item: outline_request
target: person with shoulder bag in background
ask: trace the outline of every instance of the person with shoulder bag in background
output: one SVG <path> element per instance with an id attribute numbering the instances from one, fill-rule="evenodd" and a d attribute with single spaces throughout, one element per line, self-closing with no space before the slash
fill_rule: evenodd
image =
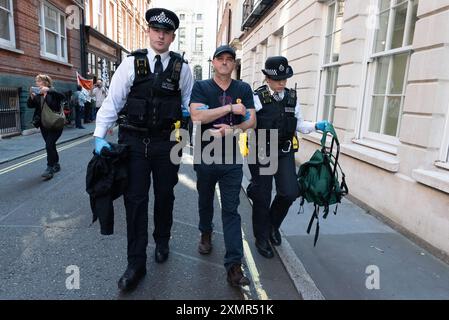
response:
<path id="1" fill-rule="evenodd" d="M 52 80 L 50 76 L 44 74 L 40 74 L 35 77 L 36 86 L 30 88 L 30 95 L 27 102 L 27 106 L 30 108 L 35 109 L 32 122 L 35 127 L 40 129 L 46 145 L 47 161 L 47 167 L 41 176 L 46 180 L 52 179 L 55 173 L 60 171 L 59 156 L 56 147 L 56 143 L 63 131 L 63 127 L 49 128 L 44 126 L 45 121 L 43 121 L 43 108 L 49 107 L 49 112 L 60 113 L 62 108 L 62 103 L 65 98 L 63 94 L 55 90 L 52 85 Z"/>

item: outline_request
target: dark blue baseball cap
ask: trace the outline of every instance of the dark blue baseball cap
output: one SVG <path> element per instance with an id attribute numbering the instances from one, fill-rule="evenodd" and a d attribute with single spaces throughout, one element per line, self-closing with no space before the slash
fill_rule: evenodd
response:
<path id="1" fill-rule="evenodd" d="M 232 55 L 233 59 L 237 58 L 236 57 L 236 54 L 234 49 L 231 46 L 227 45 L 221 45 L 223 46 L 219 46 L 215 51 L 213 58 L 215 58 L 220 55 L 224 53 L 228 53 Z"/>

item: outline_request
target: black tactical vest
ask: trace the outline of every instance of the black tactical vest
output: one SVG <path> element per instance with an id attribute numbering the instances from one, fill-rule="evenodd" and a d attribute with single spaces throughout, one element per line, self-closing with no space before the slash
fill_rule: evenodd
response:
<path id="1" fill-rule="evenodd" d="M 120 115 L 125 115 L 126 119 L 126 124 L 135 127 L 148 129 L 149 132 L 155 134 L 162 131 L 172 130 L 174 122 L 182 119 L 182 108 L 181 110 L 182 99 L 179 82 L 182 64 L 187 62 L 180 55 L 170 51 L 170 60 L 168 66 L 161 74 L 157 75 L 150 70 L 149 62 L 147 57 L 148 51 L 145 49 L 135 51 L 128 56 L 135 56 L 134 64 L 135 78 L 123 110 Z"/>
<path id="2" fill-rule="evenodd" d="M 283 100 L 277 101 L 272 97 L 268 88 L 266 85 L 257 88 L 255 92 L 258 96 L 263 108 L 256 113 L 257 121 L 257 129 L 277 129 L 278 131 L 279 142 L 282 143 L 292 139 L 295 134 L 297 125 L 297 119 L 295 116 L 295 109 L 297 101 L 296 91 L 292 89 L 286 89 Z M 270 135 L 267 131 L 267 137 Z"/>

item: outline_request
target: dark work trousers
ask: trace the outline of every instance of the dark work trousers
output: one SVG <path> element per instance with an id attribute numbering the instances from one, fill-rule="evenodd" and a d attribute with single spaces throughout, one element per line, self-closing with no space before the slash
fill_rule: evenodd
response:
<path id="1" fill-rule="evenodd" d="M 253 209 L 252 216 L 254 236 L 258 239 L 263 240 L 268 240 L 271 228 L 273 227 L 277 229 L 280 227 L 290 207 L 299 195 L 299 190 L 297 180 L 294 152 L 284 153 L 279 150 L 278 163 L 278 171 L 273 175 L 259 175 L 260 164 L 250 164 L 249 167 L 252 177 L 250 186 L 248 188 L 248 194 L 253 202 Z M 271 204 L 273 178 L 274 177 L 276 188 L 276 196 Z"/>
<path id="2" fill-rule="evenodd" d="M 243 248 L 241 228 L 241 218 L 238 212 L 238 207 L 240 203 L 240 194 L 241 184 L 243 176 L 242 165 L 238 164 L 199 164 L 194 166 L 197 176 L 197 184 L 199 211 L 199 229 L 201 233 L 212 232 L 213 228 L 213 203 L 215 195 L 215 187 L 218 182 L 221 198 L 223 232 L 226 251 L 224 261 L 224 265 L 227 271 L 234 264 L 240 264 L 243 257 Z"/>
<path id="3" fill-rule="evenodd" d="M 59 156 L 57 152 L 56 143 L 57 141 L 60 137 L 62 135 L 63 129 L 57 130 L 49 130 L 45 128 L 41 125 L 40 127 L 42 135 L 44 139 L 46 145 L 47 161 L 47 165 L 49 166 L 53 166 L 57 163 L 59 163 Z"/>
<path id="4" fill-rule="evenodd" d="M 126 211 L 128 247 L 128 265 L 139 267 L 146 265 L 146 250 L 148 242 L 148 212 L 149 192 L 152 175 L 154 194 L 154 227 L 153 237 L 156 244 L 168 244 L 173 220 L 174 188 L 178 181 L 178 175 L 179 165 L 173 164 L 170 160 L 170 151 L 176 142 L 172 142 L 167 139 L 157 138 L 146 138 L 128 131 L 119 132 L 119 143 L 129 145 L 128 180 L 128 186 L 124 196 L 124 200 Z"/>
<path id="5" fill-rule="evenodd" d="M 81 105 L 76 105 L 75 108 L 75 124 L 76 128 L 80 128 L 82 125 L 81 118 L 82 120 L 83 116 L 84 107 L 79 106 Z"/>

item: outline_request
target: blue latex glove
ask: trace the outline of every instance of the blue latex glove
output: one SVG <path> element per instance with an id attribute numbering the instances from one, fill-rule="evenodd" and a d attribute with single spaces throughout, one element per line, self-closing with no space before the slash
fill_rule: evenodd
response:
<path id="1" fill-rule="evenodd" d="M 184 105 L 181 106 L 182 112 L 182 117 L 185 118 L 189 117 L 190 115 L 189 107 L 184 107 Z"/>
<path id="2" fill-rule="evenodd" d="M 315 126 L 317 130 L 324 131 L 325 131 L 329 124 L 329 122 L 325 120 L 323 121 L 321 121 L 317 122 Z"/>
<path id="3" fill-rule="evenodd" d="M 110 150 L 111 150 L 111 146 L 110 145 L 105 139 L 97 137 L 95 137 L 95 152 L 98 156 L 99 155 L 101 154 L 101 150 L 105 147 Z"/>
<path id="4" fill-rule="evenodd" d="M 182 109 L 182 117 L 184 118 L 188 118 L 190 115 L 189 111 L 185 109 Z"/>

